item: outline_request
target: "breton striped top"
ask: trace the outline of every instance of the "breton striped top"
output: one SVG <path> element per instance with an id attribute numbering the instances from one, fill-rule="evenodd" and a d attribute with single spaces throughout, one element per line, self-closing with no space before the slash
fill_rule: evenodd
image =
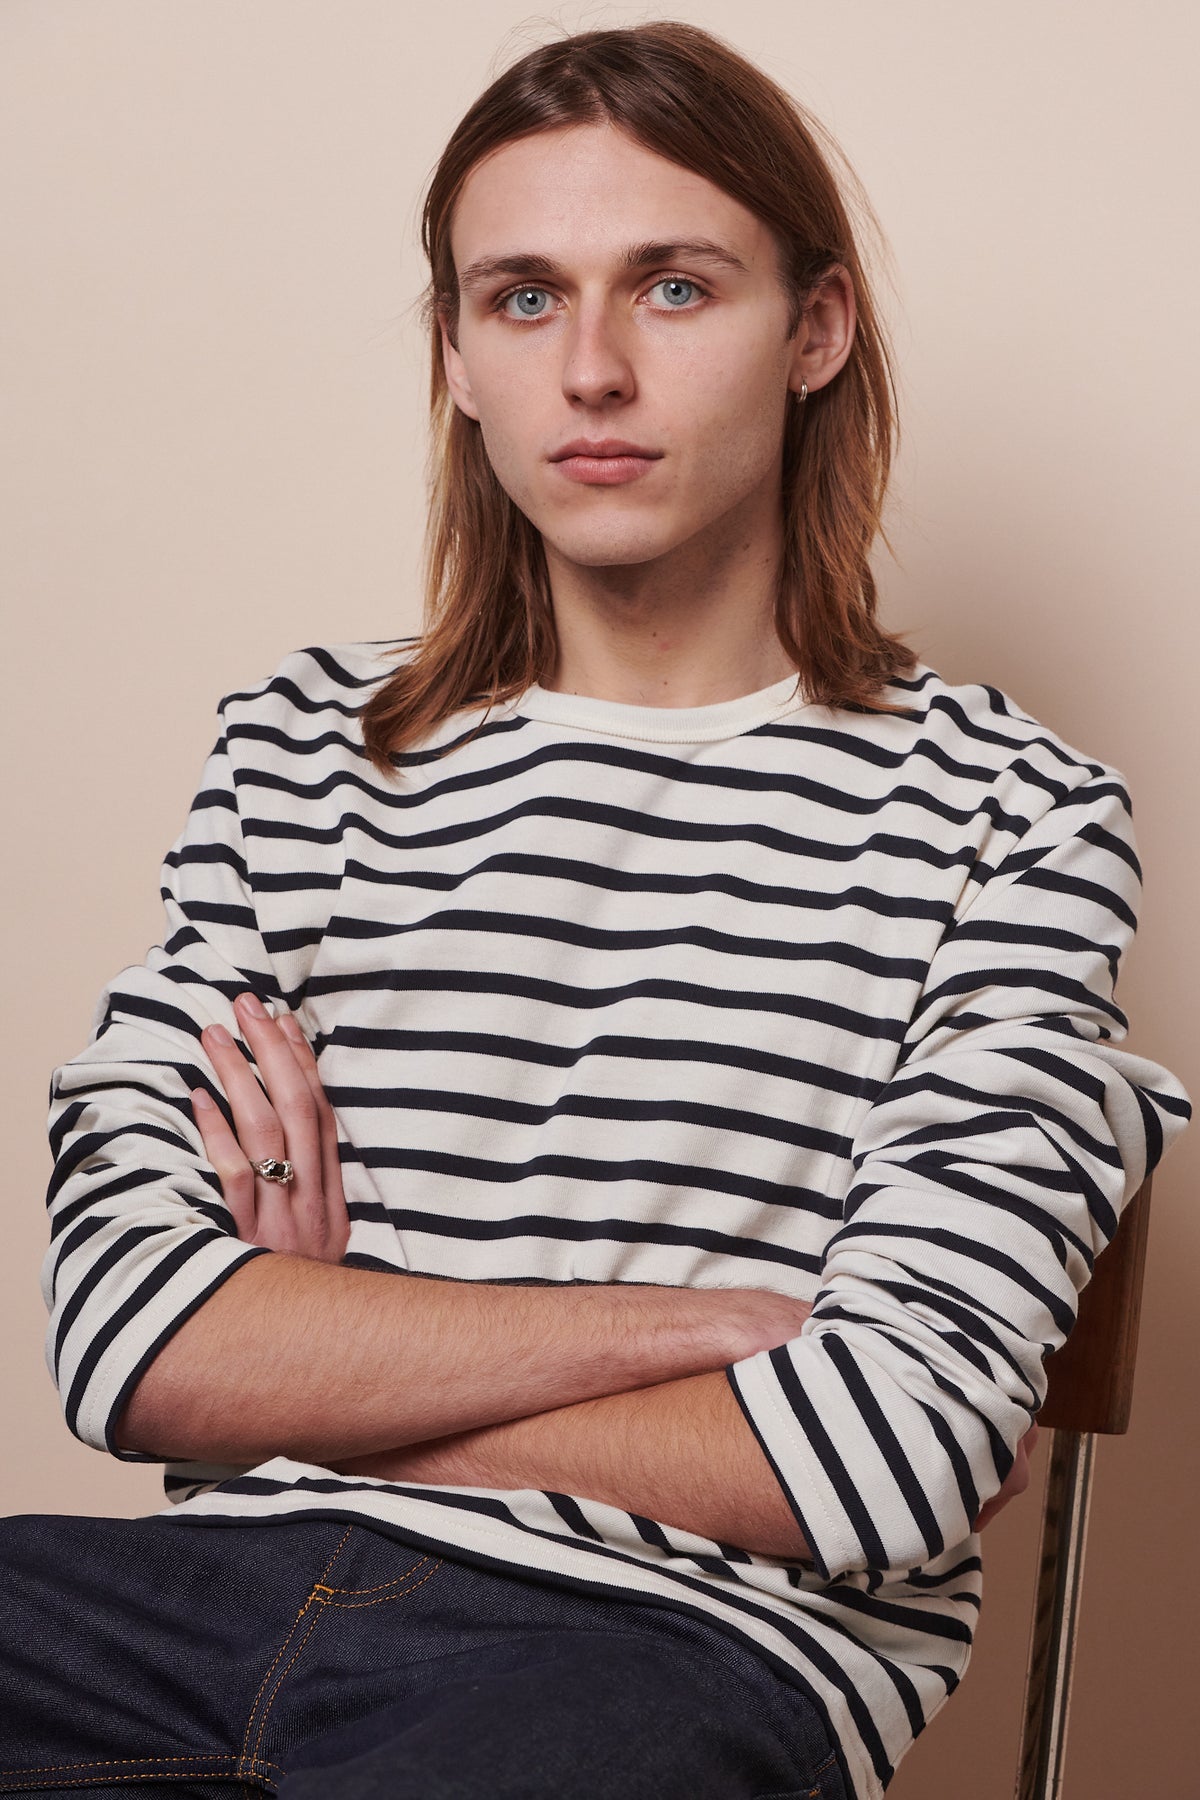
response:
<path id="1" fill-rule="evenodd" d="M 213 1076 L 198 1035 L 247 986 L 299 1013 L 340 1123 L 353 1264 L 469 1280 L 764 1286 L 815 1302 L 796 1340 L 731 1366 L 727 1377 L 812 1546 L 812 1564 L 744 1552 L 576 1495 L 390 1484 L 276 1458 L 250 1471 L 168 1464 L 165 1486 L 181 1517 L 255 1520 L 309 1513 L 357 1518 L 456 1554 L 698 1611 L 746 1640 L 817 1703 L 841 1746 L 848 1787 L 872 1798 L 964 1671 L 980 1599 L 977 1510 L 998 1488 L 1045 1389 L 1043 1359 L 1070 1331 L 1078 1294 L 1128 1198 L 1190 1115 L 1183 1089 L 1157 1065 L 1118 1047 L 1126 1023 L 1112 996 L 1118 958 L 1133 932 L 1139 878 L 1123 784 L 985 686 L 949 686 L 924 666 L 883 696 L 897 711 L 836 711 L 797 699 L 793 679 L 731 701 L 687 709 L 621 705 L 535 687 L 502 708 L 457 715 L 383 778 L 365 758 L 356 709 L 413 640 L 299 650 L 269 680 L 230 696 L 190 819 L 164 864 L 165 942 L 104 990 L 89 1046 L 53 1080 L 49 1360 L 73 1432 L 116 1455 L 113 1427 L 137 1379 L 182 1320 L 255 1250 L 238 1241 L 191 1117 L 188 1090 Z"/>

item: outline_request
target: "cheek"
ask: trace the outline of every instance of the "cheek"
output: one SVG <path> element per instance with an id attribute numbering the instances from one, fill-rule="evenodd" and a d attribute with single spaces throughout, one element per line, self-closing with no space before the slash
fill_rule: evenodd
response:
<path id="1" fill-rule="evenodd" d="M 544 433 L 539 427 L 536 411 L 537 385 L 518 373 L 516 377 L 473 382 L 473 394 L 485 451 L 502 486 L 518 504 L 526 491 Z"/>
<path id="2" fill-rule="evenodd" d="M 694 350 L 653 370 L 653 383 L 668 415 L 675 405 L 708 437 L 718 440 L 726 436 L 743 441 L 778 433 L 782 425 L 791 352 L 779 333 L 753 329 L 731 341 L 729 332 L 714 341 L 698 335 Z"/>
<path id="3" fill-rule="evenodd" d="M 724 369 L 718 379 L 707 382 L 702 419 L 697 421 L 693 451 L 714 477 L 738 487 L 761 478 L 778 462 L 781 451 L 788 401 L 783 377 L 764 379 L 761 368 Z"/>
<path id="4" fill-rule="evenodd" d="M 502 409 L 492 415 L 480 409 L 480 426 L 485 451 L 500 485 L 519 508 L 527 511 L 531 493 L 531 480 L 535 458 L 530 444 L 523 440 L 519 429 L 520 411 L 516 414 Z"/>

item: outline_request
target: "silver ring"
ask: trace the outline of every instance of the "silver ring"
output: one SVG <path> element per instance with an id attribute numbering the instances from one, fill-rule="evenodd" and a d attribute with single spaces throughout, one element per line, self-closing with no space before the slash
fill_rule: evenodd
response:
<path id="1" fill-rule="evenodd" d="M 250 1164 L 255 1173 L 265 1180 L 281 1184 L 287 1184 L 293 1180 L 294 1172 L 292 1163 L 288 1160 L 269 1157 Z"/>

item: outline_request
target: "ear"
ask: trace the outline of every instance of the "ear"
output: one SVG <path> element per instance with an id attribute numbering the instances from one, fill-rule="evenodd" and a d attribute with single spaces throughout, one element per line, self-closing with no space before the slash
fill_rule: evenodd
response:
<path id="1" fill-rule="evenodd" d="M 457 407 L 469 418 L 478 421 L 479 413 L 472 396 L 470 384 L 461 354 L 451 340 L 447 316 L 439 310 L 438 319 L 442 348 L 443 365 L 450 394 Z"/>
<path id="2" fill-rule="evenodd" d="M 853 346 L 857 315 L 853 285 L 847 271 L 839 265 L 831 269 L 811 296 L 795 335 L 788 387 L 798 393 L 805 382 L 810 393 L 830 383 L 846 364 Z"/>

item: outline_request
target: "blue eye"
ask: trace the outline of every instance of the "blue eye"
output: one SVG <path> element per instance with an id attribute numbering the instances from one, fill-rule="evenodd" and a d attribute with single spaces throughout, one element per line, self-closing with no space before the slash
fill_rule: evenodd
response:
<path id="1" fill-rule="evenodd" d="M 656 284 L 650 291 L 663 290 L 666 307 L 678 309 L 682 308 L 692 301 L 698 291 L 696 283 L 680 278 L 665 278 Z"/>
<path id="2" fill-rule="evenodd" d="M 545 290 L 530 287 L 515 292 L 507 296 L 502 305 L 503 310 L 513 316 L 511 309 L 515 303 L 518 317 L 536 318 L 542 316 L 549 298 Z"/>

